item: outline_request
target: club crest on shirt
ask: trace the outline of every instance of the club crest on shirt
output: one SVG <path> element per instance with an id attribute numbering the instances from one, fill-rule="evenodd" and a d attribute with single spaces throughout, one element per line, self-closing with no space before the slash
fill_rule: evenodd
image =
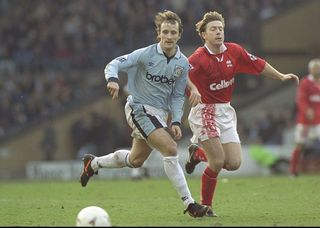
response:
<path id="1" fill-rule="evenodd" d="M 229 67 L 233 67 L 233 65 L 231 61 L 232 60 L 227 60 L 226 62 L 226 66 Z"/>
<path id="2" fill-rule="evenodd" d="M 174 76 L 179 77 L 181 76 L 184 69 L 184 67 L 177 65 L 175 65 L 174 72 Z"/>

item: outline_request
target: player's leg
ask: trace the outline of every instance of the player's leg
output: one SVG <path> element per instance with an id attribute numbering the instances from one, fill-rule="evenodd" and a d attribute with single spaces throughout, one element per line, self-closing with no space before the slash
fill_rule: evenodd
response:
<path id="1" fill-rule="evenodd" d="M 188 147 L 189 155 L 189 157 L 185 165 L 185 169 L 188 174 L 191 174 L 194 170 L 197 164 L 198 164 L 202 161 L 207 161 L 207 159 L 204 150 L 198 144 L 200 137 L 203 141 L 204 140 L 208 139 L 207 135 L 202 133 L 205 132 L 209 132 L 204 125 L 204 123 L 203 116 L 207 116 L 211 118 L 213 116 L 214 108 L 209 105 L 203 104 L 199 104 L 196 106 L 191 108 L 188 118 L 189 125 L 193 135 L 191 139 L 192 144 Z M 210 126 L 212 125 L 210 124 L 206 124 Z M 206 138 L 201 138 L 201 137 L 205 137 Z"/>
<path id="2" fill-rule="evenodd" d="M 289 171 L 290 175 L 294 176 L 298 176 L 299 172 L 298 167 L 300 159 L 302 149 L 303 145 L 301 144 L 296 144 L 294 149 L 293 150 L 291 154 L 289 166 Z"/>
<path id="3" fill-rule="evenodd" d="M 161 153 L 163 157 L 164 169 L 167 176 L 175 188 L 178 194 L 182 200 L 186 208 L 185 212 L 188 212 L 191 216 L 196 217 L 200 217 L 204 216 L 208 209 L 207 207 L 197 204 L 192 197 L 185 177 L 182 169 L 179 163 L 177 152 L 177 145 L 170 135 L 166 130 L 162 128 L 158 128 L 151 133 L 148 137 L 148 143 L 151 145 Z"/>
<path id="4" fill-rule="evenodd" d="M 106 155 L 105 156 L 97 157 L 91 154 L 85 155 L 83 159 L 84 164 L 84 168 L 80 178 L 81 185 L 84 187 L 86 186 L 91 176 L 98 173 L 99 168 L 120 168 L 127 167 L 134 168 L 141 167 L 144 162 L 149 156 L 152 150 L 144 140 L 140 139 L 135 139 L 134 137 L 132 147 L 130 151 L 128 150 L 122 149 Z"/>
<path id="5" fill-rule="evenodd" d="M 242 161 L 242 150 L 241 145 L 240 143 L 230 142 L 231 143 L 222 144 L 224 149 L 225 155 L 225 162 L 223 168 L 229 171 L 233 171 L 239 169 L 240 166 Z"/>
<path id="6" fill-rule="evenodd" d="M 124 167 L 137 168 L 142 166 L 144 162 L 149 156 L 152 150 L 148 145 L 143 139 L 138 139 L 134 138 L 133 141 L 132 147 L 130 151 L 124 149 L 118 150 L 113 153 L 103 156 L 94 158 L 91 163 L 92 168 L 96 171 L 100 168 L 120 168 Z"/>
<path id="7" fill-rule="evenodd" d="M 202 161 L 207 163 L 207 159 L 204 150 L 198 145 L 194 143 L 192 143 L 188 148 L 189 156 L 187 161 L 185 165 L 185 169 L 188 174 L 194 173 L 193 172 L 194 170 L 197 164 L 198 164 Z"/>
<path id="8" fill-rule="evenodd" d="M 301 155 L 301 153 L 303 146 L 307 139 L 309 134 L 309 130 L 310 130 L 308 126 L 300 124 L 297 124 L 295 128 L 295 140 L 296 144 L 295 147 L 292 152 L 291 155 L 289 166 L 289 171 L 290 175 L 295 176 L 297 176 L 299 172 L 298 167 Z"/>
<path id="9" fill-rule="evenodd" d="M 212 207 L 214 195 L 217 183 L 217 178 L 224 164 L 225 158 L 223 148 L 219 138 L 215 137 L 201 142 L 201 144 L 205 152 L 208 161 L 208 165 L 203 172 L 201 179 L 201 204 L 206 205 Z M 209 214 L 209 216 L 217 216 L 212 210 L 212 214 Z"/>

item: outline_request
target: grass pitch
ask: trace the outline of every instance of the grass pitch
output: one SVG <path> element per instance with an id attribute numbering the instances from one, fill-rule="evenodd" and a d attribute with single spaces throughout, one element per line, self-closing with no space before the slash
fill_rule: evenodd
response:
<path id="1" fill-rule="evenodd" d="M 220 178 L 215 195 L 214 209 L 220 217 L 214 218 L 193 218 L 183 212 L 183 205 L 168 179 L 147 179 L 139 181 L 125 180 L 103 180 L 92 178 L 87 187 L 83 188 L 78 181 L 0 181 L 0 226 L 74 226 L 77 214 L 83 207 L 94 205 L 104 208 L 110 215 L 113 226 L 320 226 L 320 176 L 301 176 L 295 179 L 291 179 L 286 176 L 274 176 L 272 177 L 244 177 Z M 200 178 L 188 178 L 188 184 L 195 199 L 199 202 L 200 188 Z"/>

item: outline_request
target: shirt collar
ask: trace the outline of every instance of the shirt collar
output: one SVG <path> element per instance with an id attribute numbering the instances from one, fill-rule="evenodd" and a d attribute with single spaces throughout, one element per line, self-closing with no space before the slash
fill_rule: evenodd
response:
<path id="1" fill-rule="evenodd" d="M 227 50 L 227 46 L 226 48 L 225 44 L 222 44 L 220 47 L 220 54 L 221 53 Z M 219 54 L 219 53 L 215 53 L 210 50 L 206 44 L 204 45 L 205 47 L 209 53 L 210 54 L 212 55 Z"/>
<path id="2" fill-rule="evenodd" d="M 176 45 L 177 50 L 175 55 L 174 58 L 180 58 L 181 54 L 180 49 L 178 45 Z M 157 46 L 157 51 L 159 54 L 163 54 L 164 56 L 164 53 L 160 45 L 160 43 L 158 43 Z"/>

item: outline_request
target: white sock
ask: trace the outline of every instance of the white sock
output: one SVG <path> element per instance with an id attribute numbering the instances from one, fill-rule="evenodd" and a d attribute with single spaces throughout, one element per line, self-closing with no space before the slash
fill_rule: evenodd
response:
<path id="1" fill-rule="evenodd" d="M 174 186 L 180 197 L 182 199 L 185 206 L 186 208 L 190 203 L 194 203 L 194 199 L 192 197 L 189 189 L 182 169 L 178 161 L 178 156 L 171 156 L 169 157 L 163 157 L 164 165 L 164 169 L 166 174 L 171 182 Z"/>
<path id="2" fill-rule="evenodd" d="M 94 171 L 96 171 L 100 168 L 122 168 L 128 166 L 128 167 L 132 167 L 132 166 L 128 160 L 128 157 L 131 151 L 122 149 L 123 150 L 118 150 L 113 153 L 103 156 L 94 158 L 91 163 L 91 167 L 92 167 Z"/>

